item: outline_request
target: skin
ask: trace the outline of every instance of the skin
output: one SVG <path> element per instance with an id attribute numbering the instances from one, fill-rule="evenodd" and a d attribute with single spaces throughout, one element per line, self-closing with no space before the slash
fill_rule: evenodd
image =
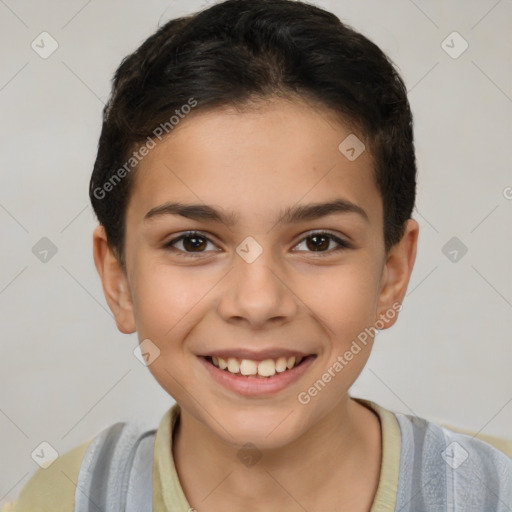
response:
<path id="1" fill-rule="evenodd" d="M 107 300 L 121 333 L 138 333 L 139 340 L 150 339 L 161 353 L 148 368 L 163 388 L 180 404 L 182 415 L 174 439 L 173 454 L 182 487 L 191 506 L 201 511 L 341 511 L 369 511 L 378 485 L 382 452 L 380 423 L 374 412 L 351 399 L 347 392 L 366 364 L 373 339 L 305 406 L 297 400 L 298 393 L 305 391 L 345 353 L 358 335 L 403 300 L 415 260 L 419 226 L 414 220 L 407 221 L 403 238 L 387 254 L 384 247 L 382 199 L 373 178 L 370 151 L 350 162 L 337 147 L 353 131 L 322 108 L 300 101 L 270 100 L 243 112 L 228 108 L 192 113 L 139 164 L 126 218 L 126 272 L 121 268 L 100 225 L 93 234 L 95 262 Z M 317 355 L 311 366 L 298 381 L 273 396 L 247 398 L 227 390 L 210 377 L 197 355 L 234 347 L 257 349 L 280 347 Z M 341 197 L 363 208 L 368 219 L 352 211 L 294 224 L 278 223 L 283 210 L 290 206 L 328 201 Z M 145 221 L 147 211 L 169 201 L 207 204 L 240 216 L 234 225 L 165 214 Z M 188 230 L 199 230 L 208 238 L 198 250 L 179 241 L 173 250 L 163 245 Z M 248 264 L 235 250 L 248 235 L 256 239 L 264 252 L 253 262 Z M 319 252 L 306 236 L 323 229 L 348 242 L 351 248 L 336 249 L 336 242 L 327 238 Z M 236 456 L 246 442 L 254 444 L 262 456 L 257 464 L 247 467 Z M 384 324 L 386 329 L 395 323 L 398 314 Z"/>

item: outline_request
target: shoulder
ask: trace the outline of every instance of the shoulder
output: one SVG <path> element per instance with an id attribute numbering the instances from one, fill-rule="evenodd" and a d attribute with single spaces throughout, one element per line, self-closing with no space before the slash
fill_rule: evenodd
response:
<path id="1" fill-rule="evenodd" d="M 93 438 L 91 438 L 76 447 L 61 455 L 46 469 L 39 468 L 22 489 L 15 503 L 5 506 L 2 512 L 72 512 L 74 508 L 74 501 L 76 485 L 81 464 L 85 453 Z"/>
<path id="2" fill-rule="evenodd" d="M 507 440 L 491 436 L 485 436 L 434 422 L 421 417 L 393 412 L 400 427 L 404 442 L 420 447 L 445 447 L 446 451 L 441 457 L 448 466 L 462 466 L 466 460 L 472 457 L 481 464 L 485 464 L 490 460 L 495 461 L 508 467 L 512 464 L 512 442 Z"/>
<path id="3" fill-rule="evenodd" d="M 111 509 L 109 504 L 123 502 L 127 492 L 137 495 L 137 499 L 131 498 L 134 504 L 151 496 L 151 478 L 153 458 L 153 448 L 156 429 L 144 429 L 141 423 L 132 421 L 112 424 L 78 446 L 60 456 L 45 469 L 39 468 L 23 488 L 15 502 L 4 505 L 2 512 L 72 512 L 76 509 L 88 511 L 90 502 L 100 506 L 96 508 L 103 510 Z"/>
<path id="4" fill-rule="evenodd" d="M 487 442 L 468 434 L 455 431 L 420 417 L 398 413 L 394 413 L 401 431 L 400 473 L 398 498 L 405 502 L 413 496 L 422 510 L 434 510 L 436 506 L 443 510 L 452 507 L 459 507 L 464 510 L 489 510 L 500 511 L 512 504 L 512 458 Z"/>

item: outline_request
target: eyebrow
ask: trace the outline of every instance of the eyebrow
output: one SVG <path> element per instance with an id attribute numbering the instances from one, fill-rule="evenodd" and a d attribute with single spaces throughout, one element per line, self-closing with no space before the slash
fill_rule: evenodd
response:
<path id="1" fill-rule="evenodd" d="M 332 201 L 323 203 L 313 203 L 288 207 L 280 216 L 278 222 L 282 224 L 293 224 L 301 221 L 316 220 L 332 214 L 355 213 L 359 215 L 369 223 L 369 218 L 365 210 L 353 202 L 343 199 L 336 199 Z M 194 220 L 201 221 L 210 221 L 222 223 L 228 226 L 233 226 L 238 221 L 238 216 L 233 212 L 222 212 L 211 206 L 203 204 L 186 204 L 178 202 L 168 202 L 153 208 L 146 213 L 144 220 L 146 221 L 166 215 L 177 215 Z"/>

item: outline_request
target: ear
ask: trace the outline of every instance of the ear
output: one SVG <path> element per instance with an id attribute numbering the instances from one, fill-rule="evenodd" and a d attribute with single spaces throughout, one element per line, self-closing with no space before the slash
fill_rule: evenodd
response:
<path id="1" fill-rule="evenodd" d="M 389 328 L 395 323 L 398 317 L 397 311 L 400 311 L 402 302 L 405 296 L 416 257 L 419 226 L 415 220 L 409 219 L 406 223 L 404 233 L 400 241 L 392 247 L 390 249 L 386 257 L 386 262 L 383 270 L 377 315 L 378 319 L 379 327 L 384 323 L 384 328 Z"/>
<path id="2" fill-rule="evenodd" d="M 100 225 L 94 230 L 93 237 L 93 255 L 96 268 L 101 279 L 105 297 L 110 309 L 114 315 L 115 320 L 118 328 L 122 333 L 129 334 L 133 333 L 136 329 L 133 311 L 133 305 L 130 293 L 128 281 L 125 273 L 107 241 L 106 233 L 104 227 Z"/>

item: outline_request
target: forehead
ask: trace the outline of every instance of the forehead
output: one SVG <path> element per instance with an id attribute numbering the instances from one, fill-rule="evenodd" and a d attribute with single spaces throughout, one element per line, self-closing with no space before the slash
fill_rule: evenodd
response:
<path id="1" fill-rule="evenodd" d="M 275 100 L 241 112 L 233 107 L 196 112 L 187 117 L 141 161 L 135 174 L 128 214 L 133 219 L 141 219 L 152 208 L 170 201 L 211 204 L 233 213 L 232 217 L 243 223 L 299 203 L 312 203 L 341 198 L 361 206 L 377 224 L 382 213 L 380 196 L 375 185 L 370 152 L 364 150 L 353 160 L 353 152 L 346 153 L 346 146 L 353 146 L 358 154 L 362 149 L 362 143 L 349 126 L 343 123 L 325 108 L 301 102 Z"/>

